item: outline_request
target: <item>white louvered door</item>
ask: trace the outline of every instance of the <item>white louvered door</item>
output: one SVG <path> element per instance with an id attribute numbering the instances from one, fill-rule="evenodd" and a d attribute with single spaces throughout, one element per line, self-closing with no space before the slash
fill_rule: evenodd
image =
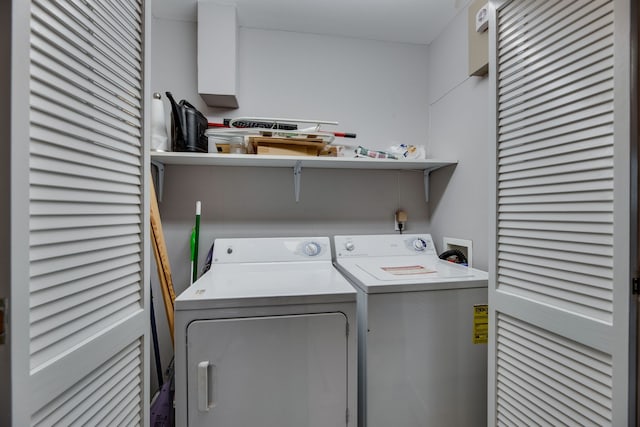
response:
<path id="1" fill-rule="evenodd" d="M 34 0 L 13 2 L 14 36 L 12 67 L 15 81 L 13 99 L 12 166 L 12 218 L 18 218 L 12 228 L 12 424 L 16 426 L 89 425 L 93 426 L 148 425 L 148 370 L 147 317 L 148 292 L 144 289 L 147 278 L 148 204 L 146 195 L 148 152 L 145 148 L 145 32 L 148 7 L 143 0 L 68 1 Z"/>
<path id="2" fill-rule="evenodd" d="M 630 2 L 626 0 L 519 0 L 492 2 L 491 74 L 496 109 L 495 156 L 495 245 L 491 251 L 489 300 L 491 321 L 489 377 L 489 425 L 508 426 L 535 425 L 572 425 L 624 426 L 632 423 L 629 366 L 634 345 L 631 339 L 630 186 L 631 156 L 630 93 Z"/>

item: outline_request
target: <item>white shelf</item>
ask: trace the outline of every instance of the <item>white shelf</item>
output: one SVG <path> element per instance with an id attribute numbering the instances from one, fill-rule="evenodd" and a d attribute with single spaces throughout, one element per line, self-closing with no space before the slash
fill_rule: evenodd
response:
<path id="1" fill-rule="evenodd" d="M 194 165 L 271 167 L 294 167 L 299 161 L 302 167 L 319 168 L 381 169 L 400 170 L 432 170 L 457 163 L 458 162 L 435 160 L 404 160 L 361 158 L 333 157 L 287 156 L 272 156 L 245 154 L 192 153 L 180 152 L 151 152 L 151 160 L 165 164 L 180 165 Z"/>
<path id="2" fill-rule="evenodd" d="M 164 165 L 220 166 L 249 167 L 293 167 L 296 196 L 296 202 L 299 195 L 301 168 L 348 169 L 394 170 L 416 170 L 423 171 L 425 184 L 425 195 L 427 202 L 429 198 L 429 175 L 431 171 L 447 166 L 457 164 L 457 161 L 429 160 L 406 160 L 338 157 L 279 156 L 272 156 L 244 154 L 192 153 L 180 152 L 151 152 L 151 161 L 158 166 L 160 175 L 159 190 L 160 195 L 163 187 L 162 178 Z"/>

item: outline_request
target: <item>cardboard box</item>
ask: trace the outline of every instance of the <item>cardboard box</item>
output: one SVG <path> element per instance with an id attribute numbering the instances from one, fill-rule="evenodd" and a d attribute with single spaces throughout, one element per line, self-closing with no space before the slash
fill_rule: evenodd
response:
<path id="1" fill-rule="evenodd" d="M 250 146 L 252 145 L 256 154 L 271 155 L 315 156 L 318 156 L 319 152 L 326 146 L 322 139 L 314 138 L 289 138 L 267 137 L 249 137 Z"/>
<path id="2" fill-rule="evenodd" d="M 326 146 L 319 152 L 319 156 L 328 157 L 338 157 L 342 156 L 342 154 L 343 146 L 339 146 L 330 145 Z"/>
<path id="3" fill-rule="evenodd" d="M 305 156 L 318 156 L 319 151 L 318 147 L 298 145 L 276 144 L 264 144 L 264 143 L 257 146 L 257 154 L 268 155 L 282 155 Z"/>

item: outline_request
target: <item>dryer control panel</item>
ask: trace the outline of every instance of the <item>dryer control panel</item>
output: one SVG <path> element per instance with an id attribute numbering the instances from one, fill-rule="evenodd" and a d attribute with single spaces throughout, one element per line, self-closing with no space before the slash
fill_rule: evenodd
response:
<path id="1" fill-rule="evenodd" d="M 215 240 L 212 263 L 248 263 L 265 262 L 265 263 L 305 261 L 331 261 L 330 241 L 328 237 L 293 237 L 289 238 L 243 238 L 219 239 Z"/>
<path id="2" fill-rule="evenodd" d="M 437 254 L 436 249 L 430 234 L 395 234 L 391 235 L 365 235 L 343 236 L 335 236 L 334 239 L 336 254 L 336 258 L 378 257 L 401 256 L 428 256 L 437 258 Z"/>

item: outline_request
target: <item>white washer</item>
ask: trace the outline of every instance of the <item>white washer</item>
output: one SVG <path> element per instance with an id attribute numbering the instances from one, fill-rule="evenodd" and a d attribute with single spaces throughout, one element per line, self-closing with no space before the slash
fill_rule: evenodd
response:
<path id="1" fill-rule="evenodd" d="M 486 304 L 488 273 L 439 260 L 430 234 L 406 235 L 397 234 L 369 236 L 335 236 L 336 266 L 358 289 L 359 399 L 359 425 L 371 427 L 476 426 L 486 425 L 487 344 L 474 344 L 473 322 L 475 305 Z"/>
<path id="2" fill-rule="evenodd" d="M 185 426 L 242 427 L 323 427 L 356 426 L 357 383 L 356 291 L 331 263 L 330 240 L 326 237 L 304 238 L 219 239 L 215 240 L 212 268 L 175 300 L 175 367 L 176 425 Z"/>

